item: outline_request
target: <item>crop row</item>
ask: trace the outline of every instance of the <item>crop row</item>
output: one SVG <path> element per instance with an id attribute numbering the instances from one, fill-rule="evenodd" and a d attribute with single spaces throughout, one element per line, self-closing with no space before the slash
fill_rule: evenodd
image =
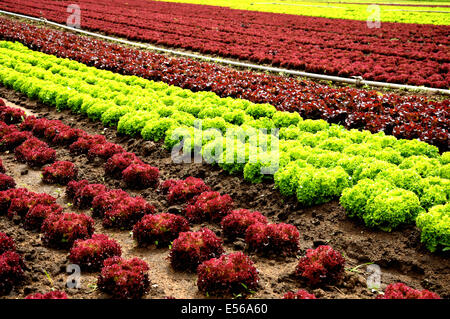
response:
<path id="1" fill-rule="evenodd" d="M 30 48 L 60 57 L 67 58 L 98 68 L 129 75 L 135 75 L 151 80 L 160 81 L 195 91 L 211 91 L 222 97 L 242 98 L 257 103 L 268 103 L 274 105 L 279 111 L 296 111 L 304 118 L 315 119 L 321 118 L 331 123 L 339 123 L 347 128 L 366 129 L 374 133 L 380 131 L 398 138 L 411 139 L 418 139 L 437 146 L 444 151 L 448 149 L 449 141 L 450 114 L 448 112 L 450 100 L 435 102 L 416 96 L 404 97 L 393 94 L 380 95 L 376 92 L 349 88 L 333 89 L 324 85 L 278 76 L 239 71 L 199 61 L 167 57 L 163 55 L 121 46 L 95 39 L 6 19 L 0 17 L 0 37 L 9 41 L 19 41 Z"/>
<path id="2" fill-rule="evenodd" d="M 77 170 L 72 162 L 56 162 L 43 168 L 43 182 L 67 185 L 66 195 L 78 209 L 90 208 L 94 217 L 101 217 L 105 228 L 133 229 L 133 237 L 139 246 L 151 245 L 162 246 L 171 245 L 169 258 L 173 269 L 198 271 L 198 286 L 201 291 L 211 293 L 246 293 L 258 288 L 259 275 L 251 260 L 241 252 L 224 255 L 223 243 L 211 230 L 204 228 L 196 232 L 191 232 L 188 222 L 184 217 L 167 213 L 155 214 L 155 208 L 139 197 L 131 197 L 123 190 L 108 190 L 103 184 L 91 184 L 86 180 L 77 181 Z M 149 290 L 148 266 L 145 262 L 136 258 L 129 260 L 122 259 L 120 245 L 106 236 L 94 233 L 93 219 L 86 214 L 66 213 L 51 195 L 30 192 L 25 188 L 16 189 L 14 180 L 3 184 L 0 194 L 1 212 L 7 214 L 9 218 L 22 218 L 25 229 L 37 229 L 43 233 L 42 240 L 46 246 L 62 249 L 70 249 L 69 260 L 78 265 L 85 271 L 101 271 L 98 280 L 98 287 L 116 297 L 125 298 L 139 298 Z M 225 233 L 231 236 L 245 236 L 250 250 L 256 250 L 260 252 L 275 251 L 279 254 L 297 255 L 299 234 L 294 226 L 286 224 L 268 224 L 266 219 L 260 212 L 251 212 L 244 209 L 232 211 L 233 203 L 229 196 L 211 192 L 201 179 L 189 177 L 185 180 L 167 180 L 159 186 L 171 203 L 189 203 L 183 210 L 189 222 L 220 221 Z M 74 153 L 80 153 L 80 145 L 85 145 L 84 153 L 90 158 L 100 144 L 111 146 L 100 135 L 89 135 L 81 130 L 75 130 L 57 121 L 27 116 L 21 110 L 2 106 L 0 116 L 12 125 L 2 122 L 2 145 L 20 133 L 29 133 L 28 139 L 6 144 L 4 150 L 13 151 L 19 161 L 23 147 L 27 149 L 30 141 L 36 141 L 36 136 L 42 137 L 56 145 L 64 144 Z M 338 281 L 343 274 L 345 262 L 341 255 L 327 246 L 320 246 L 316 251 L 312 250 L 300 261 L 296 271 L 298 276 L 314 286 Z M 95 154 L 105 161 L 105 174 L 115 175 L 110 169 L 113 163 L 122 165 L 124 180 L 128 169 L 134 165 L 130 160 L 140 161 L 134 153 L 128 153 L 115 147 L 116 153 Z M 75 133 L 80 137 L 69 145 L 61 142 L 61 138 Z M 12 284 L 19 280 L 8 271 L 5 276 L 10 275 Z M 34 167 L 44 163 L 28 163 Z M 99 143 L 85 143 L 86 140 L 95 141 Z M 12 288 L 9 284 L 2 293 Z"/>
<path id="3" fill-rule="evenodd" d="M 403 0 L 398 3 L 387 3 L 382 0 L 378 0 L 370 2 L 366 2 L 363 0 L 359 1 L 355 0 L 350 1 L 332 0 L 320 0 L 312 2 L 305 0 L 298 1 L 294 0 L 287 0 L 286 3 L 291 2 L 313 3 L 315 4 L 322 3 L 343 5 L 341 4 L 359 5 L 368 6 L 366 5 L 375 4 L 380 6 L 411 7 L 436 8 L 450 8 L 450 5 L 445 4 L 445 2 L 436 2 L 432 1 L 428 2 L 423 2 L 412 0 Z M 258 3 L 253 3 L 252 0 L 243 0 L 239 2 L 238 0 L 164 0 L 164 2 L 196 3 L 200 2 L 201 3 L 214 5 L 227 6 L 226 4 L 232 8 L 236 8 L 238 4 L 242 4 L 251 9 L 251 5 L 255 5 Z"/>
<path id="4" fill-rule="evenodd" d="M 81 2 L 83 27 L 136 40 L 145 41 L 167 46 L 223 56 L 311 72 L 344 76 L 361 76 L 366 79 L 396 83 L 405 83 L 443 88 L 448 88 L 450 84 L 449 71 L 449 56 L 446 51 L 448 40 L 445 36 L 449 30 L 450 26 L 441 26 L 402 24 L 392 24 L 382 29 L 368 28 L 365 21 L 333 20 L 297 16 L 234 10 L 229 8 L 155 2 L 140 0 L 132 0 L 133 7 L 140 9 L 130 10 L 129 5 L 119 1 L 96 1 L 86 0 Z M 65 24 L 67 19 L 66 9 L 70 2 L 53 0 L 47 2 L 45 8 L 40 1 L 32 0 L 23 1 L 19 4 L 13 0 L 2 1 L 2 9 L 44 18 Z"/>
<path id="5" fill-rule="evenodd" d="M 133 136 L 140 135 L 145 139 L 157 141 L 164 139 L 167 148 L 172 149 L 184 142 L 183 151 L 190 156 L 192 151 L 202 156 L 207 163 L 216 164 L 231 174 L 243 174 L 246 181 L 257 182 L 274 178 L 276 186 L 283 195 L 296 197 L 302 205 L 320 204 L 341 196 L 341 202 L 351 216 L 361 217 L 368 226 L 389 230 L 406 223 L 413 223 L 418 216 L 434 206 L 447 204 L 449 196 L 449 152 L 439 155 L 438 148 L 416 140 L 400 140 L 382 133 L 372 134 L 367 131 L 347 130 L 337 125 L 331 125 L 321 120 L 303 120 L 297 113 L 277 112 L 273 106 L 266 104 L 254 104 L 244 100 L 222 99 L 212 93 L 194 92 L 135 77 L 130 77 L 88 67 L 76 62 L 62 59 L 29 50 L 21 45 L 3 42 L 0 51 L 0 81 L 5 85 L 59 109 L 70 109 L 75 112 L 87 114 L 90 119 L 102 121 L 104 125 L 117 126 L 118 132 Z M 448 245 L 447 222 L 440 224 L 437 218 L 433 218 L 439 245 L 433 245 L 432 249 Z M 377 192 L 371 190 L 367 185 L 376 188 Z"/>
<path id="6" fill-rule="evenodd" d="M 368 2 L 366 1 L 357 2 L 347 1 L 303 1 L 289 0 L 281 2 L 256 2 L 252 0 L 165 0 L 165 2 L 176 2 L 229 7 L 233 9 L 257 11 L 300 15 L 305 16 L 331 18 L 334 19 L 346 19 L 366 21 L 369 17 L 368 6 L 374 5 L 378 5 L 380 10 L 380 22 L 412 23 L 425 24 L 448 25 L 449 22 L 445 12 L 450 6 L 431 2 L 425 4 L 412 1 L 408 3 L 395 1 L 395 3 L 387 3 L 379 1 Z M 433 11 L 442 11 L 440 12 L 431 12 Z"/>

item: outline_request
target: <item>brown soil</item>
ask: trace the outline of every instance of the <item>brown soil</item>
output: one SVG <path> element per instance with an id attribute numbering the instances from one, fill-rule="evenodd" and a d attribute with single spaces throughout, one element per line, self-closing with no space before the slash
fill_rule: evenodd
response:
<path id="1" fill-rule="evenodd" d="M 109 141 L 120 144 L 128 151 L 134 152 L 146 162 L 159 168 L 163 179 L 193 176 L 202 178 L 214 190 L 230 194 L 237 207 L 261 211 L 273 222 L 287 222 L 297 226 L 301 234 L 299 258 L 307 249 L 323 244 L 328 244 L 343 253 L 347 261 L 347 271 L 342 281 L 335 285 L 313 290 L 304 285 L 293 275 L 298 258 L 284 258 L 276 256 L 259 256 L 253 253 L 249 253 L 260 273 L 260 288 L 251 298 L 280 298 L 289 290 L 305 289 L 322 298 L 373 298 L 377 295 L 366 288 L 366 266 L 361 264 L 370 262 L 380 265 L 382 273 L 382 289 L 389 283 L 402 282 L 417 289 L 430 289 L 445 298 L 450 298 L 450 265 L 447 254 L 431 254 L 420 242 L 420 232 L 413 226 L 407 226 L 389 233 L 369 229 L 359 222 L 346 217 L 344 210 L 336 201 L 313 207 L 303 207 L 293 199 L 284 198 L 274 188 L 273 183 L 253 184 L 245 182 L 241 177 L 228 175 L 218 168 L 205 164 L 173 164 L 169 153 L 160 144 L 119 135 L 111 128 L 105 128 L 99 123 L 90 121 L 83 116 L 71 114 L 67 111 L 59 112 L 38 102 L 29 100 L 19 93 L 0 87 L 0 97 L 5 99 L 8 105 L 24 107 L 28 113 L 52 119 L 59 119 L 71 126 L 83 129 L 92 134 L 105 134 Z M 10 221 L 4 216 L 0 216 L 0 230 L 12 236 L 16 241 L 19 253 L 24 255 L 26 266 L 26 279 L 5 298 L 22 298 L 28 294 L 36 292 L 46 292 L 53 288 L 65 290 L 71 298 L 104 298 L 109 297 L 96 289 L 96 280 L 98 273 L 90 274 L 82 273 L 82 286 L 79 290 L 65 288 L 67 278 L 66 267 L 69 263 L 67 259 L 68 252 L 48 248 L 42 245 L 39 233 L 24 231 L 19 222 Z M 192 273 L 174 272 L 167 259 L 169 249 L 137 248 L 129 232 L 104 229 L 97 219 L 95 231 L 115 238 L 121 244 L 124 257 L 140 257 L 149 263 L 152 287 L 146 298 L 162 298 L 169 296 L 180 298 L 203 298 L 196 286 L 196 275 Z M 45 192 L 57 197 L 60 204 L 66 207 L 66 211 L 72 210 L 64 194 L 64 187 L 42 184 L 40 172 L 15 161 L 13 154 L 3 153 L 1 157 L 9 175 L 13 176 L 19 187 L 26 187 L 35 192 Z M 102 183 L 111 188 L 126 188 L 120 182 L 104 175 L 103 162 L 89 162 L 84 155 L 74 156 L 66 148 L 56 147 L 58 160 L 72 160 L 80 170 L 80 178 L 86 178 L 91 182 Z M 169 206 L 164 197 L 153 189 L 141 191 L 128 191 L 134 195 L 140 195 L 156 206 L 159 212 L 180 210 L 178 206 Z M 233 242 L 225 242 L 226 252 L 245 250 L 245 243 L 241 238 Z M 194 225 L 195 230 L 206 225 L 220 235 L 220 228 L 213 224 Z M 363 265 L 356 269 L 351 269 L 359 265 Z"/>

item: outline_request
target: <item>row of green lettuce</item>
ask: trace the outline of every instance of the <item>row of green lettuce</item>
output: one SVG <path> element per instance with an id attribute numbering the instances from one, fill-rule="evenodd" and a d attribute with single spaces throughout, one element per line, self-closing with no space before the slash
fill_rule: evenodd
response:
<path id="1" fill-rule="evenodd" d="M 303 120 L 298 113 L 279 112 L 270 104 L 255 104 L 245 100 L 219 97 L 211 92 L 195 92 L 133 76 L 126 76 L 90 67 L 80 63 L 33 51 L 18 43 L 2 41 L 0 45 L 0 83 L 60 110 L 69 109 L 74 112 L 85 114 L 92 120 L 99 120 L 106 126 L 115 126 L 120 133 L 156 141 L 163 140 L 169 150 L 178 145 L 183 136 L 185 149 L 198 151 L 206 162 L 218 166 L 232 174 L 242 174 L 247 181 L 260 182 L 265 179 L 274 180 L 277 188 L 284 196 L 295 196 L 302 205 L 320 204 L 338 197 L 349 216 L 361 218 L 367 226 L 389 231 L 403 224 L 417 223 L 422 232 L 422 240 L 430 250 L 450 247 L 450 206 L 448 202 L 450 195 L 450 152 L 440 155 L 436 147 L 416 140 L 400 140 L 382 133 L 373 134 L 367 131 L 350 130 L 321 120 Z M 232 143 L 223 137 L 231 131 L 236 138 Z M 274 174 L 261 174 L 261 167 L 266 168 Z M 264 134 L 257 129 L 268 129 Z"/>

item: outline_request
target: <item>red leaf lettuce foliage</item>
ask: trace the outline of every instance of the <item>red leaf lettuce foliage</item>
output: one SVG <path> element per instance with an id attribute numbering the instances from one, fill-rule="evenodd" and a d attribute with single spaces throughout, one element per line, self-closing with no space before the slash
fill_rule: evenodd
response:
<path id="1" fill-rule="evenodd" d="M 200 231 L 194 232 L 181 232 L 176 240 L 174 240 L 170 252 L 169 257 L 172 267 L 177 270 L 182 270 L 195 271 L 200 263 L 206 260 L 219 256 L 225 252 L 222 246 L 222 241 L 210 230 L 206 228 L 202 228 Z"/>
<path id="2" fill-rule="evenodd" d="M 177 238 L 180 232 L 186 232 L 190 230 L 188 222 L 184 217 L 177 215 L 166 213 L 162 213 L 160 214 L 144 216 L 133 228 L 133 237 L 137 242 L 139 246 L 144 246 L 150 244 L 155 244 L 158 246 L 163 246 L 167 245 L 172 241 Z"/>
<path id="3" fill-rule="evenodd" d="M 295 226 L 293 225 L 283 223 L 277 224 L 271 224 L 255 223 L 247 228 L 245 237 L 249 250 L 255 250 L 262 253 L 275 253 L 279 255 L 291 256 L 296 254 L 299 248 L 298 243 L 300 234 Z"/>
<path id="4" fill-rule="evenodd" d="M 246 209 L 240 209 L 233 211 L 222 219 L 221 224 L 224 236 L 233 239 L 237 237 L 244 237 L 247 229 L 250 226 L 257 223 L 268 224 L 268 219 L 259 212 L 255 211 L 253 212 Z"/>
<path id="5" fill-rule="evenodd" d="M 250 258 L 241 252 L 237 252 L 221 256 L 218 258 L 213 258 L 206 261 L 199 265 L 197 270 L 198 276 L 197 285 L 200 291 L 210 294 L 237 294 L 241 293 L 245 294 L 257 290 L 259 278 L 258 272 Z"/>
<path id="6" fill-rule="evenodd" d="M 56 290 L 41 294 L 43 293 L 39 293 L 31 294 L 25 297 L 25 299 L 68 299 L 68 297 L 66 293 L 62 291 Z"/>
<path id="7" fill-rule="evenodd" d="M 180 180 L 176 181 L 171 180 L 167 192 L 167 199 L 170 203 L 179 202 L 187 202 L 195 196 L 207 191 L 211 191 L 209 187 L 205 185 L 204 181 L 201 179 L 193 177 L 188 177 L 184 180 Z"/>
<path id="8" fill-rule="evenodd" d="M 158 168 L 145 164 L 132 164 L 125 169 L 124 169 L 122 173 L 124 181 L 129 188 L 138 189 L 142 189 L 147 188 L 153 186 L 157 186 L 159 179 L 159 172 Z"/>
<path id="9" fill-rule="evenodd" d="M 317 299 L 315 295 L 313 294 L 311 294 L 304 290 L 301 289 L 295 292 L 289 292 L 285 294 L 284 293 L 283 299 Z"/>
<path id="10" fill-rule="evenodd" d="M 45 245 L 57 248 L 66 249 L 70 248 L 76 240 L 90 238 L 94 232 L 94 222 L 92 218 L 84 214 L 68 213 L 64 213 L 60 214 L 55 214 L 51 215 L 45 219 L 41 229 L 43 233 L 42 239 Z"/>
<path id="11" fill-rule="evenodd" d="M 65 185 L 72 180 L 77 179 L 78 174 L 78 170 L 76 166 L 72 162 L 66 161 L 57 161 L 52 164 L 48 166 L 43 168 L 42 173 L 43 176 L 42 179 L 44 183 Z"/>
<path id="12" fill-rule="evenodd" d="M 8 294 L 14 286 L 22 280 L 24 276 L 24 270 L 23 272 L 24 264 L 22 258 L 19 254 L 13 251 L 7 251 L 0 255 L 0 295 Z"/>
<path id="13" fill-rule="evenodd" d="M 326 245 L 322 245 L 314 249 L 308 249 L 305 256 L 300 259 L 296 269 L 296 274 L 310 285 L 313 286 L 337 282 L 342 276 L 344 272 L 344 268 L 345 260 L 339 252 L 335 251 L 332 247 Z"/>
<path id="14" fill-rule="evenodd" d="M 97 285 L 100 290 L 112 295 L 114 298 L 127 299 L 136 299 L 141 297 L 149 291 L 150 283 L 148 272 L 149 268 L 146 262 L 138 258 L 126 259 L 117 256 L 105 260 L 104 265 L 98 278 Z"/>
<path id="15" fill-rule="evenodd" d="M 423 290 L 417 290 L 410 287 L 402 283 L 396 283 L 394 284 L 389 284 L 386 288 L 383 295 L 378 295 L 376 299 L 440 299 L 440 296 L 433 292 L 431 292 L 425 289 Z"/>
<path id="16" fill-rule="evenodd" d="M 70 251 L 69 258 L 71 262 L 80 266 L 84 271 L 97 271 L 101 269 L 105 260 L 115 256 L 121 256 L 121 247 L 116 241 L 103 234 L 95 234 L 89 239 L 80 239 L 75 241 Z"/>
<path id="17" fill-rule="evenodd" d="M 195 197 L 192 204 L 187 205 L 185 212 L 187 219 L 192 222 L 197 223 L 208 221 L 219 221 L 231 211 L 233 207 L 233 202 L 229 194 L 222 195 L 218 192 L 204 192 L 199 195 Z"/>

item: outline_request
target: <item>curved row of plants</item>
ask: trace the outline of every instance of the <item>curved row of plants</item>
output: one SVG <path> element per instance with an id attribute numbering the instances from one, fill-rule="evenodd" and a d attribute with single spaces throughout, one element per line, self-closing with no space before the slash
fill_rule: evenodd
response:
<path id="1" fill-rule="evenodd" d="M 129 1 L 136 10 L 130 10 L 130 5 L 119 1 L 99 1 L 86 0 L 78 2 L 83 9 L 82 24 L 83 28 L 156 44 L 256 62 L 316 73 L 337 75 L 346 77 L 361 76 L 369 80 L 436 87 L 447 89 L 449 85 L 449 58 L 445 49 L 448 44 L 447 34 L 450 26 L 442 26 L 403 24 L 389 24 L 389 28 L 368 28 L 366 21 L 332 20 L 291 15 L 234 10 L 228 8 L 135 0 Z M 61 23 L 66 23 L 68 15 L 66 10 L 71 1 L 47 1 L 44 8 L 41 1 L 29 0 L 18 3 L 13 0 L 3 0 L 0 6 L 5 10 L 40 17 Z"/>
<path id="2" fill-rule="evenodd" d="M 187 59 L 169 57 L 147 51 L 122 46 L 91 38 L 3 18 L 0 18 L 0 38 L 10 41 L 18 41 L 32 49 L 64 58 L 68 58 L 101 69 L 105 69 L 127 75 L 135 75 L 151 80 L 160 81 L 195 91 L 211 91 L 222 97 L 242 98 L 255 103 L 268 103 L 274 105 L 278 110 L 298 112 L 303 118 L 314 119 L 323 119 L 331 123 L 343 124 L 346 128 L 367 129 L 374 133 L 381 131 L 398 138 L 411 139 L 418 139 L 439 147 L 443 151 L 448 150 L 450 138 L 450 100 L 436 102 L 420 96 L 402 96 L 394 94 L 381 94 L 377 92 L 350 88 L 335 89 L 312 82 L 279 76 L 240 71 L 209 63 Z"/>
<path id="3" fill-rule="evenodd" d="M 70 109 L 74 112 L 82 113 L 109 126 L 117 126 L 118 132 L 133 136 L 140 135 L 145 139 L 157 141 L 162 139 L 170 150 L 184 141 L 184 150 L 200 152 L 206 162 L 216 164 L 231 174 L 242 174 L 249 182 L 260 182 L 266 179 L 275 180 L 275 184 L 282 194 L 296 197 L 301 205 L 321 204 L 338 197 L 350 216 L 361 218 L 367 226 L 390 230 L 404 224 L 415 223 L 416 217 L 427 213 L 428 218 L 418 218 L 418 225 L 423 231 L 422 239 L 431 250 L 449 247 L 448 218 L 448 199 L 450 195 L 450 152 L 440 155 L 436 147 L 416 140 L 400 140 L 382 133 L 374 134 L 367 131 L 348 130 L 338 125 L 331 125 L 321 120 L 303 120 L 298 113 L 278 112 L 270 104 L 254 104 L 247 101 L 229 98 L 223 99 L 212 93 L 194 92 L 132 76 L 125 76 L 88 67 L 80 63 L 32 51 L 18 43 L 2 42 L 0 46 L 0 81 L 5 85 L 59 109 Z M 226 132 L 234 133 L 231 145 L 224 136 Z M 279 129 L 279 141 L 276 137 L 277 131 L 262 132 L 257 129 Z M 262 174 L 261 168 L 265 168 L 269 174 Z M 426 220 L 427 228 L 420 222 Z"/>

